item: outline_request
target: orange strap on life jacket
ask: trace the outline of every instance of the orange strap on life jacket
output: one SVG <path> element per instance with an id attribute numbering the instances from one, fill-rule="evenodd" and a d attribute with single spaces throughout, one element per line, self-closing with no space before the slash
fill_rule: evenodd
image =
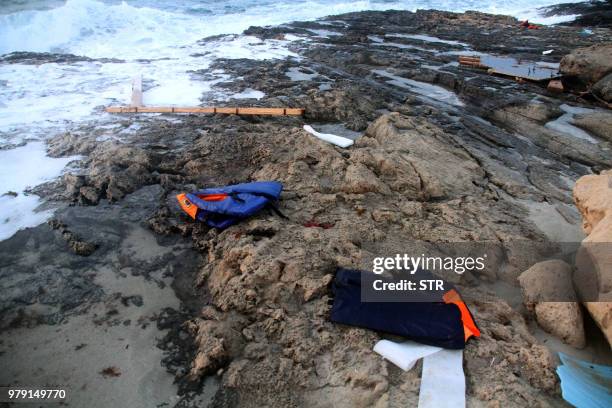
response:
<path id="1" fill-rule="evenodd" d="M 198 207 L 189 200 L 186 196 L 186 194 L 182 193 L 183 194 L 178 194 L 176 197 L 183 211 L 193 218 L 195 221 Z"/>
<path id="2" fill-rule="evenodd" d="M 443 299 L 445 303 L 453 303 L 459 308 L 461 315 L 462 322 L 464 327 L 464 331 L 465 341 L 467 341 L 471 336 L 480 337 L 480 331 L 476 325 L 467 307 L 461 298 L 459 294 L 455 289 L 452 289 L 443 295 Z"/>
<path id="3" fill-rule="evenodd" d="M 198 208 L 195 204 L 194 204 L 187 198 L 185 193 L 180 193 L 182 194 L 175 195 L 182 209 L 190 216 L 195 220 Z M 225 193 L 219 193 L 217 194 L 208 194 L 198 195 L 199 198 L 205 201 L 214 202 L 221 201 L 225 200 L 229 195 Z"/>

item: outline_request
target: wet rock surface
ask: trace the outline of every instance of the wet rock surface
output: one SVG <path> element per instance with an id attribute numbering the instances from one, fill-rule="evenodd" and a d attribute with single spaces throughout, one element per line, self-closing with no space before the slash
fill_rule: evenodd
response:
<path id="1" fill-rule="evenodd" d="M 606 131 L 582 124 L 588 138 L 575 131 L 564 104 L 605 112 L 598 101 L 570 93 L 556 94 L 546 91 L 546 83 L 520 82 L 456 64 L 458 55 L 488 53 L 554 64 L 576 48 L 602 43 L 610 38 L 606 28 L 584 37 L 576 27 L 543 27 L 538 30 L 522 30 L 514 18 L 472 12 L 461 14 L 434 11 L 353 13 L 275 27 L 251 27 L 246 33 L 261 38 L 293 38 L 289 48 L 300 57 L 283 60 L 217 60 L 209 69 L 221 69 L 236 79 L 216 86 L 237 92 L 249 88 L 265 92 L 265 98 L 240 100 L 241 105 L 304 107 L 305 117 L 169 116 L 116 116 L 126 129 L 135 121 L 138 127 L 111 140 L 98 141 L 95 127 L 55 137 L 48 143 L 51 155 L 84 154 L 81 169 L 48 186 L 47 198 L 74 203 L 57 218 L 80 239 L 101 245 L 87 257 L 74 255 L 70 262 L 88 263 L 116 249 L 128 233 L 116 219 L 118 206 L 129 223 L 143 223 L 162 240 L 189 240 L 202 258 L 169 254 L 166 262 L 174 262 L 174 285 L 185 307 L 179 311 L 166 311 L 159 321 L 170 333 L 159 343 L 168 355 L 163 364 L 175 375 L 185 397 L 177 406 L 196 406 L 197 393 L 213 383 L 212 406 L 406 406 L 417 402 L 419 370 L 401 373 L 371 351 L 380 333 L 333 324 L 328 319 L 331 296 L 328 286 L 337 266 L 372 269 L 367 260 L 390 251 L 409 252 L 414 242 L 490 242 L 503 248 L 485 271 L 452 277 L 467 300 L 483 336 L 469 342 L 464 353 L 468 405 L 556 406 L 561 403 L 552 352 L 530 333 L 523 315 L 486 285 L 500 280 L 518 287 L 517 277 L 537 261 L 519 243 L 534 242 L 555 248 L 559 239 L 582 240 L 579 213 L 573 205 L 572 188 L 577 178 L 612 167 L 612 156 Z M 173 195 L 205 186 L 274 179 L 285 184 L 280 206 L 288 220 L 265 212 L 223 231 L 213 230 L 182 215 Z M 351 148 L 341 149 L 314 138 L 302 129 L 304 123 L 334 125 L 362 134 Z M 20 233 L 0 247 L 16 254 L 0 270 L 6 277 L 20 260 L 32 233 L 56 242 L 61 239 L 46 226 Z M 18 295 L 3 305 L 3 318 L 14 316 L 38 295 Z M 158 268 L 125 255 L 114 261 L 146 277 Z M 198 273 L 180 274 L 182 262 L 188 262 Z M 88 284 L 92 296 L 104 296 L 95 285 Z M 80 265 L 66 267 L 67 274 L 79 274 Z M 89 224 L 99 225 L 92 237 Z M 154 196 L 137 196 L 151 189 Z M 84 223 L 79 214 L 90 214 Z"/>

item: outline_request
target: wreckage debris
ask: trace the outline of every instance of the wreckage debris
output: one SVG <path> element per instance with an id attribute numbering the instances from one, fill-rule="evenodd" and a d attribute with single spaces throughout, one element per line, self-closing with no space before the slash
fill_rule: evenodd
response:
<path id="1" fill-rule="evenodd" d="M 561 76 L 557 64 L 553 64 L 538 62 L 523 61 L 510 57 L 504 57 L 489 55 L 481 56 L 459 56 L 459 65 L 475 68 L 487 69 L 489 74 L 506 76 L 539 82 L 545 80 L 550 80 Z"/>
<path id="2" fill-rule="evenodd" d="M 346 148 L 353 145 L 354 141 L 350 139 L 332 134 L 326 133 L 321 133 L 316 131 L 309 125 L 304 125 L 303 128 L 305 131 L 322 140 L 333 144 L 343 148 Z"/>
<path id="3" fill-rule="evenodd" d="M 302 108 L 285 108 L 249 107 L 185 107 L 163 106 L 144 106 L 143 100 L 142 81 L 142 75 L 137 75 L 133 80 L 132 85 L 131 106 L 114 106 L 106 107 L 105 111 L 109 113 L 180 113 L 203 114 L 224 114 L 247 115 L 288 116 L 302 116 L 306 110 Z"/>
<path id="4" fill-rule="evenodd" d="M 612 377 L 612 366 L 599 365 L 580 360 L 563 353 L 558 353 L 562 363 L 557 369 L 557 373 L 561 380 L 561 385 L 562 395 L 565 400 L 574 406 L 582 408 L 587 408 L 608 407 L 612 406 L 612 395 L 611 391 Z"/>
<path id="5" fill-rule="evenodd" d="M 196 114 L 200 113 L 207 114 L 224 114 L 247 115 L 285 116 L 299 116 L 303 115 L 305 110 L 302 108 L 276 108 L 254 107 L 168 107 L 124 106 L 118 106 L 116 107 L 107 107 L 105 111 L 111 113 L 189 113 Z"/>
<path id="6" fill-rule="evenodd" d="M 406 371 L 412 369 L 418 360 L 423 359 L 423 368 L 422 372 L 418 408 L 459 407 L 465 407 L 465 375 L 463 371 L 463 350 L 447 350 L 439 347 L 424 345 L 410 341 L 402 343 L 397 343 L 387 340 L 381 340 L 375 345 L 373 350 L 384 358 Z"/>

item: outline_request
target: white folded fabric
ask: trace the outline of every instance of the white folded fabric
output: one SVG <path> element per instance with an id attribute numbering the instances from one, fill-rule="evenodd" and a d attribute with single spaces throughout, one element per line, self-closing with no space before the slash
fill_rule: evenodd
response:
<path id="1" fill-rule="evenodd" d="M 353 140 L 343 137 L 331 134 L 321 133 L 316 131 L 309 125 L 304 125 L 303 127 L 307 132 L 320 139 L 344 148 L 351 146 L 354 142 Z"/>
<path id="2" fill-rule="evenodd" d="M 418 408 L 465 408 L 465 376 L 462 365 L 463 355 L 463 350 L 450 350 L 409 341 L 402 343 L 397 343 L 386 340 L 380 340 L 374 347 L 374 351 L 397 366 L 406 371 L 411 369 L 420 358 L 424 358 L 421 380 Z"/>
<path id="3" fill-rule="evenodd" d="M 444 349 L 439 347 L 431 346 L 409 341 L 402 343 L 398 343 L 386 340 L 381 340 L 375 345 L 373 350 L 385 358 L 405 371 L 411 370 L 419 359 L 440 351 Z"/>

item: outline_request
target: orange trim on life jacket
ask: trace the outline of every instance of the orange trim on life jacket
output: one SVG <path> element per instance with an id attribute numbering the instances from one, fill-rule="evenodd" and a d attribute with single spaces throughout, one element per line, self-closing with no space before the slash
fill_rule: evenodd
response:
<path id="1" fill-rule="evenodd" d="M 176 199 L 178 200 L 179 204 L 183 210 L 184 211 L 195 220 L 198 207 L 192 203 L 191 202 L 186 196 L 187 195 L 183 193 L 181 194 L 176 195 Z"/>
<path id="2" fill-rule="evenodd" d="M 224 193 L 220 193 L 216 194 L 212 194 L 198 195 L 199 198 L 205 201 L 213 202 L 217 201 L 221 201 L 225 200 L 228 196 L 228 194 Z"/>
<path id="3" fill-rule="evenodd" d="M 443 299 L 445 303 L 453 303 L 459 308 L 461 315 L 462 322 L 464 327 L 464 331 L 465 341 L 467 341 L 471 336 L 480 337 L 480 331 L 476 325 L 467 307 L 461 298 L 459 294 L 455 289 L 452 289 L 443 295 Z"/>

